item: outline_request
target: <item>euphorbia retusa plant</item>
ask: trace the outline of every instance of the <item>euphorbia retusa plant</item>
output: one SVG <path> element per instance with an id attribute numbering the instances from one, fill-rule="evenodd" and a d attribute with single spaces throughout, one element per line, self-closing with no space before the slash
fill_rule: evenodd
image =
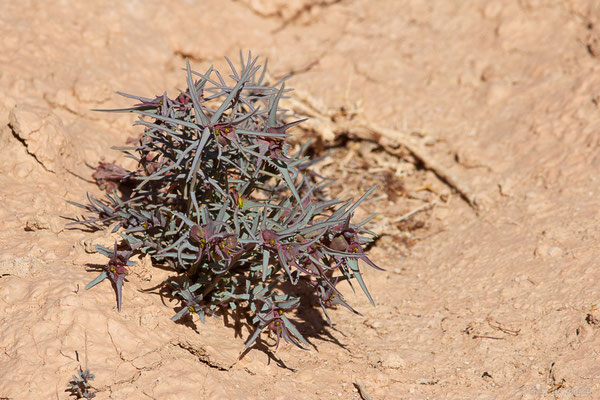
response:
<path id="1" fill-rule="evenodd" d="M 135 124 L 145 129 L 135 146 L 117 148 L 137 162 L 137 168 L 131 171 L 113 164 L 101 163 L 95 175 L 99 184 L 112 191 L 104 201 L 89 197 L 89 205 L 75 204 L 94 214 L 89 218 L 76 221 L 92 228 L 112 224 L 123 240 L 111 250 L 98 246 L 99 252 L 110 258 L 108 264 L 87 289 L 108 278 L 115 286 L 120 311 L 122 286 L 133 254 L 150 255 L 153 261 L 171 267 L 175 276 L 166 282 L 182 304 L 173 321 L 197 313 L 203 321 L 205 316 L 238 309 L 248 314 L 255 325 L 246 347 L 253 344 L 262 332 L 268 331 L 275 335 L 277 347 L 281 339 L 302 348 L 310 345 L 293 324 L 293 312 L 310 294 L 297 289 L 300 281 L 316 296 L 330 323 L 325 307 L 340 304 L 356 313 L 345 301 L 337 286 L 342 281 L 357 282 L 372 303 L 372 298 L 362 278 L 359 261 L 379 269 L 365 254 L 364 247 L 374 235 L 363 227 L 369 219 L 358 223 L 351 222 L 355 209 L 375 188 L 371 188 L 355 202 L 326 198 L 326 188 L 332 182 L 309 170 L 314 161 L 304 155 L 307 145 L 291 155 L 288 130 L 303 120 L 284 123 L 279 101 L 288 91 L 282 83 L 268 84 L 264 71 L 250 55 L 238 71 L 229 60 L 231 85 L 212 67 L 205 73 L 194 72 L 187 63 L 187 89 L 172 99 L 165 94 L 152 98 L 122 94 L 139 102 L 131 108 L 104 111 L 137 113 L 140 117 Z M 114 190 L 119 184 L 127 186 L 127 197 L 121 196 Z"/>

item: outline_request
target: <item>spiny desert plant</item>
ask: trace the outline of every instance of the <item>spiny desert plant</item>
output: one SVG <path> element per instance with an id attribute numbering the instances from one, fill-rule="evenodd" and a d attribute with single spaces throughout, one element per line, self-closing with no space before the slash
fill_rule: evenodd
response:
<path id="1" fill-rule="evenodd" d="M 369 190 L 355 202 L 327 198 L 326 188 L 332 181 L 312 172 L 314 161 L 305 155 L 308 143 L 291 155 L 288 130 L 304 120 L 284 123 L 284 111 L 279 109 L 280 99 L 289 91 L 281 81 L 271 85 L 265 80 L 266 72 L 250 54 L 238 71 L 229 59 L 231 85 L 212 67 L 204 74 L 192 70 L 187 62 L 187 89 L 174 98 L 164 95 L 148 98 L 119 93 L 140 102 L 130 108 L 104 111 L 137 113 L 140 117 L 135 124 L 145 128 L 136 146 L 116 147 L 138 163 L 133 171 L 102 161 L 94 175 L 100 185 L 113 190 L 102 200 L 90 197 L 87 205 L 72 203 L 91 213 L 92 217 L 76 221 L 94 229 L 115 223 L 113 232 L 120 231 L 121 241 L 111 249 L 97 246 L 98 251 L 108 257 L 109 261 L 98 277 L 87 285 L 88 289 L 107 278 L 115 287 L 119 311 L 122 303 L 121 292 L 133 254 L 150 255 L 154 263 L 167 265 L 175 274 L 166 283 L 183 307 L 171 318 L 175 321 L 195 313 L 204 321 L 205 316 L 242 310 L 255 326 L 246 346 L 252 345 L 263 331 L 273 332 L 279 345 L 280 338 L 305 349 L 308 343 L 292 322 L 291 312 L 310 296 L 316 297 L 330 323 L 326 307 L 340 304 L 355 313 L 336 286 L 340 281 L 357 282 L 369 300 L 374 303 L 361 275 L 359 261 L 378 269 L 362 249 L 375 235 L 363 227 L 370 219 L 354 224 L 351 220 L 357 207 L 376 187 Z M 119 196 L 115 190 L 119 184 L 127 196 Z"/>
<path id="2" fill-rule="evenodd" d="M 69 383 L 69 388 L 65 391 L 70 392 L 70 396 L 74 396 L 78 399 L 91 399 L 95 397 L 95 393 L 92 392 L 92 387 L 89 381 L 95 378 L 94 374 L 91 374 L 88 369 L 83 370 L 80 366 L 76 374 L 78 375 L 73 375 L 73 379 Z"/>

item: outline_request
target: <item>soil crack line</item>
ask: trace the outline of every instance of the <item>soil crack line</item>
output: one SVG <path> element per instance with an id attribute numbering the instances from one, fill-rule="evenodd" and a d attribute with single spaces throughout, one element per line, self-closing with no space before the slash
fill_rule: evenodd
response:
<path id="1" fill-rule="evenodd" d="M 318 7 L 322 9 L 325 9 L 342 2 L 344 0 L 322 1 L 317 1 L 306 4 L 292 15 L 286 19 L 282 21 L 281 25 L 272 31 L 271 33 L 277 33 L 285 29 L 288 25 L 292 24 L 302 17 L 305 13 L 309 13 L 314 7 Z"/>
<path id="2" fill-rule="evenodd" d="M 210 360 L 208 356 L 205 352 L 198 349 L 191 345 L 180 342 L 173 343 L 174 346 L 177 346 L 188 352 L 196 358 L 200 362 L 212 368 L 216 369 L 220 371 L 229 371 L 229 369 L 222 366 L 216 364 Z"/>
<path id="3" fill-rule="evenodd" d="M 28 154 L 46 171 L 53 174 L 55 173 L 47 168 L 37 157 L 34 153 L 30 151 L 28 146 L 25 140 L 21 137 L 19 135 L 11 124 L 9 122 L 8 126 L 14 138 L 18 141 L 24 146 L 27 153 Z"/>

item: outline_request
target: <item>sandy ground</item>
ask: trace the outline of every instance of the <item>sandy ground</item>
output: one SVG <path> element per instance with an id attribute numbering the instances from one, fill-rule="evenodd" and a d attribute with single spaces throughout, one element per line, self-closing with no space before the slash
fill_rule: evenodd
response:
<path id="1" fill-rule="evenodd" d="M 76 1 L 0 1 L 0 399 L 67 399 L 66 385 L 84 357 L 87 336 L 87 362 L 94 375 L 98 399 L 360 399 L 475 399 L 600 398 L 599 182 L 600 158 L 600 3 L 592 0 L 447 1 L 403 0 Z M 382 235 L 369 253 L 387 272 L 366 271 L 366 278 L 378 306 L 373 309 L 362 295 L 348 297 L 364 316 L 353 315 L 342 309 L 333 312 L 334 328 L 300 327 L 315 347 L 310 353 L 285 345 L 276 352 L 253 350 L 237 361 L 248 332 L 238 332 L 230 321 L 214 318 L 193 328 L 171 323 L 172 305 L 162 303 L 159 296 L 139 292 L 163 280 L 164 273 L 141 261 L 124 289 L 124 310 L 119 314 L 109 284 L 85 292 L 82 287 L 96 275 L 85 266 L 104 259 L 91 251 L 94 243 L 110 243 L 109 234 L 65 229 L 65 219 L 77 211 L 64 200 L 83 201 L 86 192 L 101 193 L 91 180 L 91 168 L 104 155 L 110 162 L 121 157 L 109 148 L 138 133 L 131 125 L 133 117 L 95 113 L 89 109 L 126 106 L 130 103 L 114 94 L 115 90 L 151 96 L 185 86 L 183 63 L 188 56 L 195 68 L 225 67 L 223 56 L 237 57 L 240 48 L 268 58 L 274 78 L 293 73 L 290 84 L 312 101 L 339 137 L 323 139 L 340 161 L 323 166 L 323 170 L 344 177 L 333 190 L 349 198 L 376 181 L 383 185 L 361 212 L 381 212 L 371 227 Z M 355 133 L 347 110 L 354 110 L 360 120 L 386 128 L 385 135 L 369 141 Z M 451 175 L 472 201 L 472 207 L 433 172 L 438 167 Z M 411 143 L 425 152 L 426 163 L 398 143 Z M 301 134 L 324 134 L 314 123 Z M 398 223 L 399 217 L 414 209 L 423 210 Z M 342 115 L 346 128 L 335 129 Z M 398 145 L 394 153 L 384 142 Z"/>

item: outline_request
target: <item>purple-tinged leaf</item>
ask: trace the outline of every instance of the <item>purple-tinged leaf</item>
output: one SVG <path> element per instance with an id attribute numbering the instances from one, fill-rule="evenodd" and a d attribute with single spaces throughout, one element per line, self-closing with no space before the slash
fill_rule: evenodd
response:
<path id="1" fill-rule="evenodd" d="M 201 124 L 205 127 L 209 125 L 209 119 L 203 111 L 199 104 L 198 99 L 198 94 L 196 90 L 196 86 L 193 80 L 192 74 L 190 66 L 189 59 L 186 58 L 187 78 L 188 89 L 190 93 L 194 107 L 196 118 L 200 120 Z M 212 71 L 212 65 L 209 70 L 206 74 L 208 77 Z"/>

